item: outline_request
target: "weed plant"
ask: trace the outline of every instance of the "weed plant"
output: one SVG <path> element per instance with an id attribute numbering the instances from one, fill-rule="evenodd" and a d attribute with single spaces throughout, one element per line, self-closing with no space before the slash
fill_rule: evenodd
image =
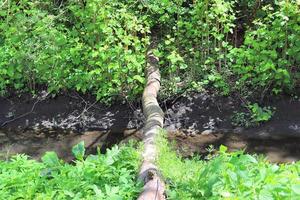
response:
<path id="1" fill-rule="evenodd" d="M 31 159 L 25 155 L 17 155 L 6 161 L 0 161 L 0 199 L 39 199 L 43 200 L 48 199 L 96 199 L 125 200 L 136 199 L 141 190 L 141 184 L 136 181 L 136 176 L 141 160 L 140 154 L 133 144 L 119 147 L 115 146 L 107 150 L 106 154 L 101 154 L 84 156 L 84 143 L 80 143 L 74 147 L 72 151 L 76 159 L 73 163 L 66 163 L 59 159 L 55 152 L 47 152 L 42 158 L 42 163 Z"/>
<path id="2" fill-rule="evenodd" d="M 231 199 L 240 200 L 250 199 L 269 200 L 295 200 L 300 198 L 300 163 L 284 164 L 275 164 L 268 162 L 263 156 L 251 155 L 247 154 L 242 151 L 228 153 L 226 146 L 220 146 L 218 153 L 207 157 L 207 161 L 195 156 L 190 159 L 185 159 L 178 155 L 166 139 L 161 135 L 157 140 L 159 155 L 157 159 L 157 163 L 161 172 L 167 183 L 167 191 L 168 199 L 172 199 L 176 200 L 181 199 L 187 200 L 214 199 Z"/>

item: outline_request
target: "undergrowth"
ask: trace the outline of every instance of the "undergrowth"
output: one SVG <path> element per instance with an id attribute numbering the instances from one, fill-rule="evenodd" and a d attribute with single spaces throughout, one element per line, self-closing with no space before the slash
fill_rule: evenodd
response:
<path id="1" fill-rule="evenodd" d="M 35 93 L 42 86 L 53 93 L 63 90 L 76 90 L 83 93 L 91 93 L 104 102 L 110 102 L 116 98 L 133 99 L 141 94 L 145 82 L 144 73 L 146 60 L 145 53 L 150 43 L 151 31 L 157 35 L 159 43 L 156 53 L 160 59 L 160 69 L 162 76 L 162 85 L 161 96 L 165 98 L 191 90 L 200 91 L 207 88 L 224 95 L 240 93 L 243 98 L 259 95 L 262 99 L 269 94 L 293 93 L 300 83 L 299 65 L 300 61 L 300 44 L 298 39 L 300 35 L 300 13 L 298 0 L 261 1 L 231 0 L 149 0 L 145 1 L 127 0 L 71 0 L 67 1 L 47 0 L 10 0 L 0 3 L 0 93 L 4 94 L 11 90 Z"/>
<path id="2" fill-rule="evenodd" d="M 9 161 L 0 161 L 0 199 L 39 199 L 43 200 L 48 199 L 96 199 L 123 200 L 136 199 L 141 189 L 141 184 L 136 181 L 136 174 L 141 162 L 141 158 L 136 148 L 131 144 L 119 147 L 115 146 L 107 151 L 104 155 L 100 153 L 96 155 L 90 155 L 84 158 L 84 144 L 80 143 L 71 150 L 77 159 L 72 164 L 66 163 L 59 159 L 54 152 L 47 152 L 42 158 L 42 162 L 29 159 L 27 155 L 19 155 L 13 156 Z"/>
<path id="3" fill-rule="evenodd" d="M 236 127 L 240 126 L 241 127 L 246 127 L 246 128 L 260 125 L 265 122 L 269 121 L 271 119 L 275 112 L 275 108 L 270 106 L 264 107 L 259 106 L 259 104 L 255 103 L 253 104 L 249 104 L 246 106 L 247 110 L 248 111 L 242 112 L 235 111 L 231 117 L 231 124 Z"/>
<path id="4" fill-rule="evenodd" d="M 159 155 L 157 159 L 158 165 L 167 184 L 167 193 L 168 199 L 182 199 L 186 200 L 193 199 L 219 199 L 242 200 L 247 199 L 270 200 L 283 200 L 281 199 L 295 200 L 300 198 L 300 163 L 286 164 L 274 164 L 270 163 L 264 158 L 260 156 L 247 154 L 242 151 L 228 153 L 226 146 L 221 146 L 216 155 L 210 155 L 208 160 L 203 160 L 196 156 L 190 159 L 185 159 L 178 155 L 166 139 L 161 135 L 157 140 Z"/>

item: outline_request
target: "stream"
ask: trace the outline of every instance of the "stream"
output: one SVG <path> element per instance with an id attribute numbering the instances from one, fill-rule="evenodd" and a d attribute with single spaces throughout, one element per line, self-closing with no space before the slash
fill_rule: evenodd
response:
<path id="1" fill-rule="evenodd" d="M 115 144 L 123 143 L 132 140 L 142 140 L 141 128 L 143 124 L 143 116 L 141 112 L 141 105 L 137 103 L 119 102 L 111 106 L 98 103 L 91 96 L 81 96 L 76 93 L 66 95 L 62 94 L 56 97 L 50 97 L 36 104 L 36 100 L 29 96 L 0 98 L 0 124 L 10 121 L 0 128 L 0 159 L 6 159 L 17 153 L 24 153 L 37 160 L 47 151 L 56 151 L 59 157 L 67 161 L 72 161 L 71 147 L 84 140 L 88 153 L 94 153 L 99 148 L 102 153 Z M 272 162 L 280 163 L 298 161 L 300 157 L 300 101 L 286 97 L 268 100 L 266 104 L 276 107 L 275 113 L 271 120 L 256 127 L 249 128 L 235 127 L 231 125 L 231 115 L 236 110 L 240 110 L 241 106 L 236 99 L 195 93 L 187 97 L 181 97 L 171 101 L 160 102 L 165 114 L 165 128 L 168 132 L 168 138 L 176 143 L 175 148 L 185 157 L 189 157 L 193 154 L 197 154 L 205 158 L 212 146 L 216 149 L 222 144 L 227 146 L 230 151 L 243 150 L 250 153 L 263 154 Z M 30 112 L 35 103 L 35 106 L 32 112 Z"/>

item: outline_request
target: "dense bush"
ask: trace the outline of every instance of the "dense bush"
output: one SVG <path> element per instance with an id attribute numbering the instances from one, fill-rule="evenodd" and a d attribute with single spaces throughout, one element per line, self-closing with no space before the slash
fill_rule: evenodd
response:
<path id="1" fill-rule="evenodd" d="M 179 156 L 172 149 L 165 138 L 159 138 L 157 142 L 159 147 L 158 165 L 167 183 L 167 191 L 168 199 L 183 199 L 187 200 L 192 199 L 242 199 L 258 199 L 265 200 L 300 199 L 300 173 L 299 175 L 300 166 L 299 162 L 292 164 L 271 164 L 263 158 L 239 152 L 230 153 L 226 152 L 226 147 L 221 146 L 218 155 L 212 155 L 208 157 L 208 161 L 201 160 L 195 156 L 193 159 L 184 159 Z"/>
<path id="2" fill-rule="evenodd" d="M 57 155 L 53 152 L 48 152 L 42 158 L 42 162 L 31 160 L 25 155 L 18 155 L 14 156 L 8 161 L 0 161 L 0 198 L 3 199 L 122 199 L 126 200 L 131 199 L 136 199 L 141 189 L 141 184 L 136 182 L 136 174 L 140 164 L 140 155 L 133 146 L 123 146 L 119 148 L 115 146 L 104 155 L 98 153 L 98 155 L 91 155 L 84 159 L 84 148 L 82 142 L 73 148 L 73 152 L 78 159 L 73 164 L 68 164 L 58 159 Z"/>
<path id="3" fill-rule="evenodd" d="M 42 1 L 14 0 L 3 2 L 0 9 L 0 90 L 3 94 L 9 87 L 18 90 L 35 91 L 37 86 L 44 85 L 50 91 L 56 92 L 62 89 L 71 89 L 83 92 L 90 92 L 96 95 L 99 100 L 108 101 L 117 97 L 134 97 L 141 93 L 144 82 L 145 53 L 149 44 L 150 30 L 158 34 L 160 44 L 156 52 L 159 57 L 163 80 L 162 95 L 167 96 L 190 89 L 214 88 L 225 95 L 235 92 L 242 93 L 244 97 L 256 94 L 266 95 L 274 93 L 289 92 L 299 84 L 299 62 L 300 48 L 298 39 L 300 35 L 299 0 L 282 1 L 208 0 L 174 0 L 124 1 L 90 0 L 86 1 L 76 0 L 63 1 L 49 0 Z"/>
<path id="4" fill-rule="evenodd" d="M 300 43 L 298 39 L 300 36 L 300 14 L 299 5 L 287 1 L 279 3 L 279 7 L 277 11 L 273 13 L 273 8 L 270 6 L 263 7 L 267 14 L 263 19 L 259 19 L 254 22 L 254 28 L 246 33 L 244 44 L 239 48 L 232 49 L 228 57 L 233 61 L 232 68 L 232 72 L 235 76 L 235 84 L 237 89 L 250 91 L 254 89 L 258 91 L 273 91 L 276 95 L 284 90 L 293 88 L 295 82 L 299 77 L 300 51 Z"/>
<path id="5" fill-rule="evenodd" d="M 229 47 L 229 35 L 233 32 L 235 16 L 233 8 L 234 1 L 213 0 L 215 1 L 196 1 L 189 7 L 173 7 L 177 13 L 176 17 L 177 19 L 170 30 L 167 33 L 165 40 L 160 49 L 163 69 L 166 78 L 171 80 L 172 86 L 167 85 L 167 89 L 172 88 L 171 93 L 177 92 L 181 89 L 178 85 L 188 88 L 192 86 L 199 87 L 199 85 L 206 85 L 211 82 L 216 88 L 220 88 L 224 94 L 229 94 L 229 88 L 226 82 L 226 76 L 224 76 L 228 70 L 228 66 L 226 61 Z"/>
<path id="6" fill-rule="evenodd" d="M 164 76 L 166 80 L 166 90 L 173 94 L 179 91 L 180 89 L 206 87 L 214 88 L 226 95 L 232 92 L 237 92 L 242 93 L 244 97 L 256 94 L 264 95 L 273 93 L 289 92 L 296 87 L 299 80 L 299 57 L 300 53 L 299 40 L 295 39 L 300 37 L 300 15 L 299 2 L 293 1 L 263 2 L 262 5 L 258 5 L 253 1 L 238 1 L 215 0 L 211 1 L 195 1 L 187 7 L 185 6 L 173 6 L 176 20 L 169 19 L 164 21 L 174 22 L 170 29 L 163 33 L 165 37 L 160 48 L 160 55 L 162 62 Z M 242 25 L 244 33 L 238 32 Z"/>
<path id="7" fill-rule="evenodd" d="M 83 1 L 73 0 L 59 6 L 59 7 L 50 0 L 44 1 L 37 0 L 33 1 L 23 0 L 19 1 L 8 1 L 9 3 L 4 4 L 0 12 L 0 61 L 0 89 L 3 93 L 8 86 L 18 90 L 25 88 L 29 91 L 34 91 L 37 85 L 47 85 L 49 91 L 57 91 L 61 89 L 75 89 L 81 92 L 90 91 L 97 95 L 98 99 L 108 100 L 113 96 L 119 95 L 124 97 L 140 93 L 144 82 L 143 73 L 145 62 L 145 51 L 148 44 L 149 27 L 129 10 L 129 4 L 124 4 L 117 1 L 91 0 L 84 4 Z"/>

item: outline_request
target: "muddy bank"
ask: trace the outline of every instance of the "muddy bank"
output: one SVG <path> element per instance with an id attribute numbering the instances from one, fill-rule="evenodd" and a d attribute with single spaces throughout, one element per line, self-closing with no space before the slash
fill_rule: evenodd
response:
<path id="1" fill-rule="evenodd" d="M 243 150 L 250 153 L 264 154 L 271 162 L 289 162 L 298 161 L 300 157 L 300 101 L 289 97 L 281 97 L 271 98 L 260 104 L 276 108 L 274 115 L 268 122 L 250 128 L 238 127 L 233 126 L 231 120 L 232 116 L 235 111 L 243 111 L 242 101 L 238 98 L 226 97 L 227 98 L 204 94 L 195 94 L 188 97 L 181 97 L 168 108 L 166 110 L 166 129 L 169 130 L 169 139 L 176 141 L 178 150 L 186 157 L 196 154 L 200 154 L 204 158 L 208 153 L 208 149 L 211 145 L 217 148 L 222 144 L 228 146 L 230 151 Z"/>
<path id="2" fill-rule="evenodd" d="M 125 142 L 130 139 L 139 140 L 143 137 L 140 130 L 144 120 L 139 103 L 120 102 L 111 106 L 107 106 L 96 102 L 94 98 L 87 96 L 81 96 L 75 92 L 52 97 L 48 96 L 41 100 L 28 96 L 4 98 L 0 98 L 0 142 L 0 157 L 5 158 L 17 153 L 25 153 L 37 159 L 47 151 L 56 151 L 60 157 L 66 160 L 72 160 L 71 147 L 80 141 L 84 140 L 89 153 L 95 152 L 98 146 L 103 153 L 106 148 L 118 143 Z M 287 162 L 296 161 L 300 159 L 300 105 L 300 101 L 284 97 L 269 100 L 264 104 L 276 107 L 276 112 L 270 121 L 259 126 L 246 129 L 241 127 L 233 127 L 231 123 L 231 117 L 234 111 L 240 111 L 242 107 L 239 100 L 232 98 L 216 97 L 205 94 L 194 94 L 187 97 L 181 97 L 169 102 L 162 102 L 161 106 L 165 111 L 165 127 L 169 132 L 169 139 L 177 141 L 177 148 L 184 156 L 188 157 L 194 153 L 200 154 L 203 158 L 208 154 L 207 148 L 212 144 L 216 149 L 221 144 L 228 146 L 230 150 L 244 149 L 248 152 L 268 155 L 268 159 L 275 162 Z"/>
<path id="3" fill-rule="evenodd" d="M 182 97 L 165 109 L 166 129 L 170 131 L 181 130 L 187 134 L 196 135 L 204 132 L 204 134 L 211 133 L 234 133 L 244 135 L 255 138 L 271 138 L 300 137 L 300 100 L 289 97 L 274 97 L 262 102 L 262 106 L 266 105 L 275 108 L 275 112 L 270 121 L 263 123 L 258 126 L 248 128 L 240 127 L 236 127 L 232 125 L 232 117 L 235 111 L 241 112 L 245 110 L 240 99 L 231 97 L 222 97 L 205 94 L 194 94 L 187 97 Z"/>
<path id="4" fill-rule="evenodd" d="M 85 143 L 86 149 L 87 154 L 95 154 L 97 151 L 97 147 L 103 153 L 105 153 L 107 148 L 111 148 L 113 145 L 127 142 L 130 140 L 141 140 L 142 137 L 141 132 L 135 129 L 129 129 L 122 132 L 118 131 L 117 132 L 111 131 L 87 131 L 79 133 L 74 132 L 70 131 L 68 132 L 60 130 L 50 131 L 39 131 L 29 130 L 13 132 L 6 131 L 5 134 L 2 132 L 0 132 L 0 159 L 8 159 L 12 155 L 20 153 L 24 153 L 30 156 L 35 159 L 39 159 L 48 151 L 55 151 L 58 155 L 58 156 L 66 161 L 70 161 L 74 158 L 71 152 L 72 147 L 82 141 L 86 142 Z M 9 137 L 4 136 L 9 134 Z"/>
<path id="5" fill-rule="evenodd" d="M 168 134 L 171 141 L 176 141 L 176 148 L 180 154 L 184 157 L 189 157 L 195 154 L 200 155 L 204 160 L 212 148 L 214 153 L 217 150 L 221 144 L 227 146 L 229 151 L 246 150 L 244 151 L 253 154 L 262 154 L 266 156 L 269 161 L 278 163 L 287 162 L 292 162 L 300 160 L 300 137 L 271 138 L 261 138 L 252 136 L 245 134 L 244 135 L 233 133 L 216 133 L 207 135 L 203 134 L 198 134 L 194 136 L 188 136 L 181 132 L 172 132 Z"/>
<path id="6" fill-rule="evenodd" d="M 121 131 L 125 129 L 135 129 L 140 127 L 143 122 L 143 117 L 139 103 L 117 102 L 113 105 L 109 106 L 97 102 L 94 97 L 87 95 L 83 96 L 75 92 L 74 93 L 68 92 L 68 93 L 55 96 L 45 95 L 42 93 L 35 97 L 30 96 L 32 95 L 23 95 L 19 97 L 14 96 L 6 98 L 0 96 L 0 129 L 5 130 L 24 130 L 29 129 L 42 130 L 40 129 L 52 130 L 59 129 L 69 131 L 84 132 L 82 131 L 97 130 L 102 131 L 108 130 Z"/>
<path id="7" fill-rule="evenodd" d="M 61 158 L 68 160 L 72 160 L 71 150 L 72 146 L 83 140 L 89 153 L 95 152 L 97 146 L 103 152 L 109 147 L 120 142 L 124 142 L 130 139 L 139 139 L 140 135 L 139 129 L 143 123 L 143 117 L 139 108 L 139 104 L 130 104 L 127 102 L 120 102 L 110 106 L 99 103 L 93 97 L 87 96 L 82 96 L 74 92 L 75 93 L 62 94 L 56 97 L 48 96 L 41 98 L 42 94 L 34 98 L 29 95 L 24 95 L 20 97 L 13 96 L 6 98 L 0 97 L 0 158 L 5 158 L 17 153 L 24 153 L 36 159 L 40 158 L 46 151 L 56 151 Z"/>

